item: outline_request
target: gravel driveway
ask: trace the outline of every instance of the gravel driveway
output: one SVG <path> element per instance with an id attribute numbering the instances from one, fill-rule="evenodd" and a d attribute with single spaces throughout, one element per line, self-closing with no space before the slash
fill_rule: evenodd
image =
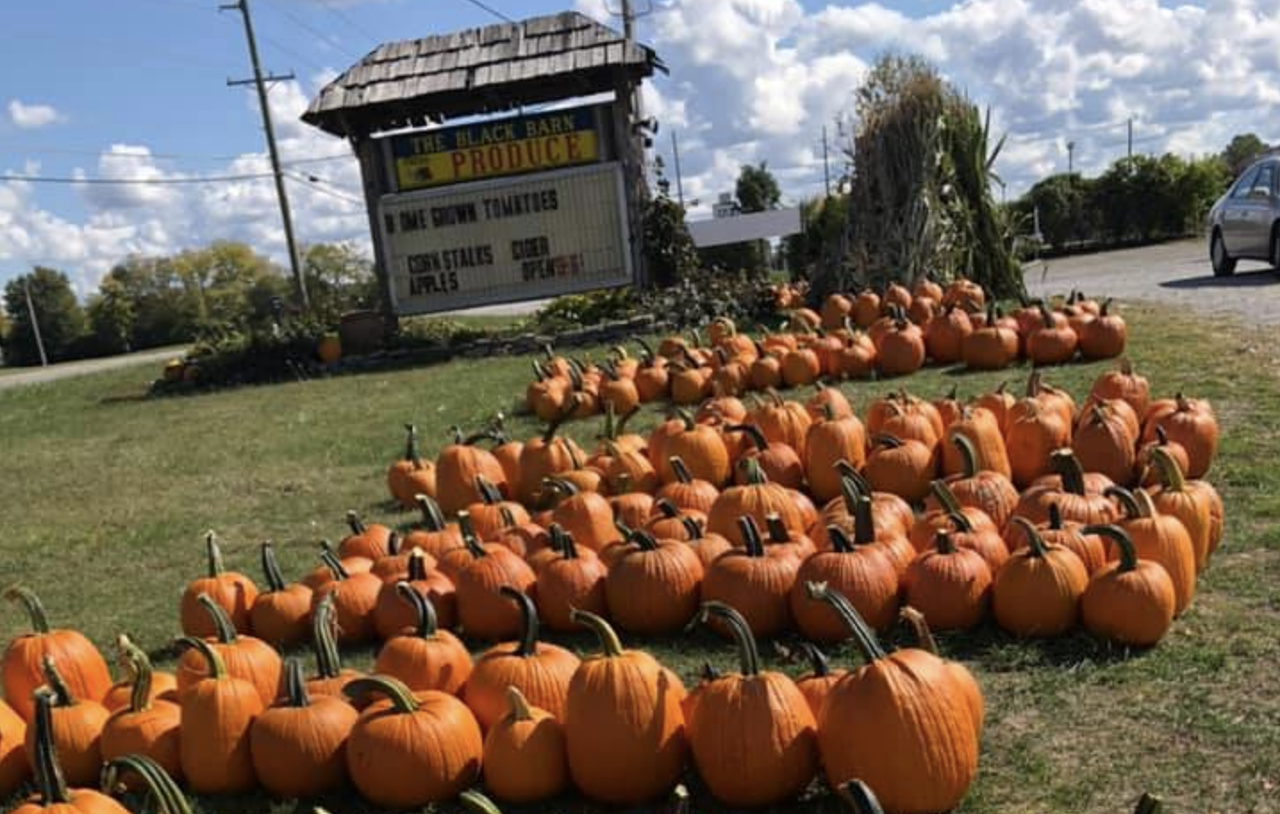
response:
<path id="1" fill-rule="evenodd" d="M 1265 264 L 1241 261 L 1233 277 L 1217 278 L 1213 277 L 1204 241 L 1195 240 L 1096 254 L 1055 259 L 1028 264 L 1025 268 L 1026 285 L 1032 296 L 1065 294 L 1074 288 L 1096 297 L 1108 296 L 1123 300 L 1141 300 L 1179 305 L 1208 314 L 1231 316 L 1254 326 L 1280 326 L 1280 274 Z"/>
<path id="2" fill-rule="evenodd" d="M 165 360 L 181 356 L 184 350 L 182 346 L 137 352 L 118 356 L 53 364 L 45 368 L 36 367 L 17 371 L 6 369 L 0 377 L 0 390 L 27 385 L 47 383 L 61 379 L 136 365 L 149 364 L 155 365 L 155 374 L 157 378 L 161 373 L 161 366 Z"/>

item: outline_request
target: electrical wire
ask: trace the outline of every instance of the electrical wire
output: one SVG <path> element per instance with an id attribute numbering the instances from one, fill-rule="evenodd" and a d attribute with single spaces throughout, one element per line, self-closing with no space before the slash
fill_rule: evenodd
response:
<path id="1" fill-rule="evenodd" d="M 516 20 L 490 6 L 481 0 L 465 0 L 470 4 L 485 11 L 490 14 L 508 23 L 515 23 Z"/>
<path id="2" fill-rule="evenodd" d="M 10 174 L 0 175 L 0 182 L 17 182 L 41 184 L 74 184 L 97 185 L 142 186 L 186 185 L 239 182 L 271 178 L 274 173 L 248 173 L 231 175 L 172 178 L 100 178 L 56 176 L 22 175 Z"/>
<path id="3" fill-rule="evenodd" d="M 340 20 L 357 33 L 374 43 L 379 43 L 382 39 L 368 30 L 358 23 L 351 17 L 334 4 L 333 0 L 319 0 L 322 6 L 335 17 Z"/>
<path id="4" fill-rule="evenodd" d="M 333 186 L 315 176 L 308 176 L 292 173 L 285 173 L 286 177 L 296 182 L 302 183 L 312 190 L 345 202 L 364 207 L 366 202 L 349 194 L 328 187 Z"/>
<path id="5" fill-rule="evenodd" d="M 276 2 L 270 5 L 275 12 L 285 17 L 301 28 L 327 43 L 341 54 L 353 60 L 357 60 L 360 58 L 349 50 L 338 40 L 293 13 Z"/>
<path id="6" fill-rule="evenodd" d="M 159 152 L 140 153 L 112 152 L 91 149 L 55 146 L 43 146 L 20 143 L 5 143 L 0 139 L 0 148 L 17 153 L 28 153 L 74 155 L 108 159 L 155 160 L 171 161 L 175 160 L 213 162 L 245 160 L 247 158 L 267 160 L 266 153 L 210 154 Z M 334 154 L 282 160 L 281 164 L 285 166 L 320 163 L 350 159 L 355 157 L 348 151 Z"/>

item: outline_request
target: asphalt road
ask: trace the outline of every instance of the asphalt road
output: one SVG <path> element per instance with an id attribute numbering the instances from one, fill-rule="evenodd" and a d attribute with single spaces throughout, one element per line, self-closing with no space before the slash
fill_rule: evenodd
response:
<path id="1" fill-rule="evenodd" d="M 1228 316 L 1254 326 L 1280 326 L 1280 273 L 1263 263 L 1241 261 L 1234 276 L 1219 279 L 1213 276 L 1204 241 L 1181 241 L 1161 245 L 1056 259 L 1029 264 L 1024 268 L 1027 287 L 1032 296 L 1065 294 L 1076 288 L 1094 298 L 1113 297 L 1118 300 L 1136 300 L 1177 305 L 1208 315 Z"/>
<path id="2" fill-rule="evenodd" d="M 160 376 L 162 363 L 171 358 L 181 356 L 183 348 L 179 346 L 145 351 L 111 357 L 53 364 L 43 368 L 37 367 L 15 372 L 5 371 L 0 373 L 0 390 L 13 387 L 51 382 L 60 379 L 125 367 L 150 363 L 154 365 L 156 377 Z"/>

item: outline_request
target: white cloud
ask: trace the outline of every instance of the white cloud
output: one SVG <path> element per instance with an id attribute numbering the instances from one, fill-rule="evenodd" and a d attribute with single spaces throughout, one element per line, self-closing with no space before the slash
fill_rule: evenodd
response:
<path id="1" fill-rule="evenodd" d="M 8 102 L 7 109 L 10 122 L 18 129 L 39 129 L 65 120 L 65 116 L 52 106 L 45 104 L 27 104 L 17 99 L 12 99 Z"/>

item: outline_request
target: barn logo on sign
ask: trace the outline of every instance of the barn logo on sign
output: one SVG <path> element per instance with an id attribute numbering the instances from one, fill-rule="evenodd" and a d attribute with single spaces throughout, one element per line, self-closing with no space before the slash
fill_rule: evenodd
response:
<path id="1" fill-rule="evenodd" d="M 400 192 L 496 177 L 508 176 L 599 162 L 602 157 L 595 108 L 584 107 L 510 119 L 486 122 L 396 136 L 390 142 L 395 173 Z"/>

